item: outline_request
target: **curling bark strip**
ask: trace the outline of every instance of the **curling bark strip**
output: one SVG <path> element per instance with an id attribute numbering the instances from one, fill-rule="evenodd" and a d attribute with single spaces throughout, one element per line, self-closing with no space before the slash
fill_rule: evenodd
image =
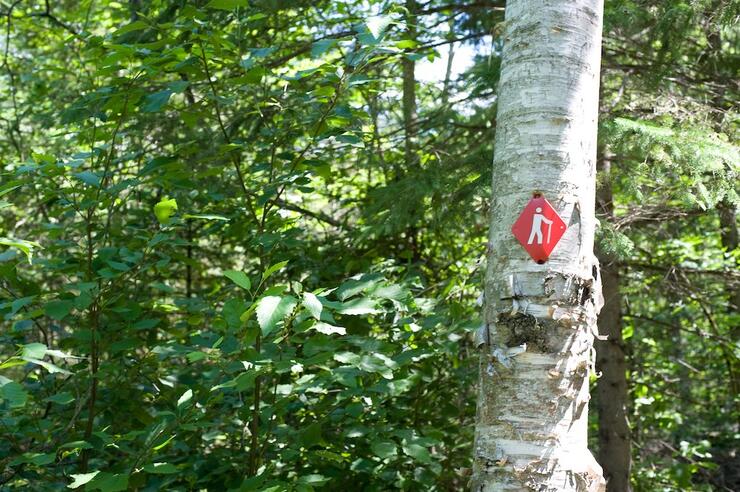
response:
<path id="1" fill-rule="evenodd" d="M 595 169 L 599 74 L 603 5 L 602 0 L 511 0 L 507 2 L 501 79 L 498 94 L 496 141 L 493 168 L 493 195 L 484 314 L 486 322 L 478 336 L 482 351 L 472 486 L 475 492 L 520 490 L 589 492 L 605 490 L 602 471 L 587 448 L 587 413 L 589 397 L 589 372 L 593 366 L 593 345 L 597 315 L 602 303 L 598 264 L 593 252 L 595 225 Z M 536 194 L 546 195 L 568 227 L 548 262 L 537 265 L 512 235 L 511 228 L 523 206 Z"/>

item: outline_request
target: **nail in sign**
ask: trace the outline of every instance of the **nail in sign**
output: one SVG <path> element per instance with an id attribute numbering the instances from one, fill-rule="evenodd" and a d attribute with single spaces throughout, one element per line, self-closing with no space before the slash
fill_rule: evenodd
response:
<path id="1" fill-rule="evenodd" d="M 532 258 L 538 263 L 542 264 L 548 260 L 551 253 L 567 229 L 567 226 L 549 202 L 543 196 L 536 196 L 530 200 L 512 227 L 512 232 Z"/>

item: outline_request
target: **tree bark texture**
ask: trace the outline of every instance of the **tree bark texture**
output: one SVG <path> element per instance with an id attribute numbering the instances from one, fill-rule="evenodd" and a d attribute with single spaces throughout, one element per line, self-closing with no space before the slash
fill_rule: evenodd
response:
<path id="1" fill-rule="evenodd" d="M 596 251 L 601 265 L 601 276 L 604 306 L 599 314 L 598 321 L 600 335 L 605 338 L 595 342 L 597 357 L 596 368 L 601 375 L 596 386 L 599 423 L 599 445 L 598 460 L 604 471 L 608 492 L 630 492 L 631 449 L 630 444 L 631 440 L 627 409 L 628 400 L 627 371 L 624 341 L 622 335 L 622 319 L 620 285 L 620 274 L 616 259 L 602 251 Z M 603 155 L 600 162 L 601 185 L 597 192 L 597 210 L 602 220 L 613 220 L 613 196 L 611 184 L 611 163 L 609 155 Z"/>
<path id="2" fill-rule="evenodd" d="M 593 253 L 595 225 L 595 170 L 600 53 L 603 4 L 602 0 L 511 0 L 507 2 L 501 79 L 499 84 L 488 265 L 485 282 L 485 324 L 479 332 L 479 343 L 485 347 L 481 359 L 472 487 L 473 491 L 604 491 L 603 472 L 587 448 L 587 412 L 589 397 L 589 374 L 594 362 L 593 343 L 597 317 L 602 301 L 598 263 Z M 509 230 L 527 203 L 535 194 L 543 194 L 569 226 L 547 263 L 534 263 Z"/>
<path id="3" fill-rule="evenodd" d="M 738 248 L 739 243 L 736 210 L 735 205 L 728 203 L 722 203 L 719 207 L 719 211 L 721 235 L 721 243 L 728 253 L 731 253 Z M 728 309 L 731 312 L 737 312 L 740 308 L 740 290 L 735 290 L 730 294 Z M 736 330 L 732 333 L 740 333 L 740 331 Z"/>

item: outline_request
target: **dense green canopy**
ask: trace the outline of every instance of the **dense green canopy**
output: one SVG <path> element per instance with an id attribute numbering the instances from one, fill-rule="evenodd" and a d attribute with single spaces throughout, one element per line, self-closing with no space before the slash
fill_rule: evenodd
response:
<path id="1" fill-rule="evenodd" d="M 472 454 L 477 368 L 473 335 L 480 323 L 481 264 L 485 256 L 494 132 L 504 2 L 269 0 L 45 1 L 7 0 L 0 3 L 3 25 L 0 109 L 0 490 L 315 490 L 463 490 L 467 482 Z M 623 316 L 636 490 L 731 490 L 739 486 L 738 438 L 740 371 L 737 225 L 739 6 L 735 1 L 607 1 L 603 54 L 600 149 L 611 161 L 611 172 L 598 178 L 614 187 L 614 217 L 602 217 L 598 243 L 623 273 Z M 479 53 L 460 73 L 444 63 L 465 47 Z M 414 68 L 435 71 L 434 80 L 414 80 Z"/>

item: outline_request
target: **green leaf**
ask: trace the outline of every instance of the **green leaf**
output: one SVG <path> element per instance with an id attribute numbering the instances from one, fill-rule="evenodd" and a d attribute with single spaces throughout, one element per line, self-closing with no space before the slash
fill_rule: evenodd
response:
<path id="1" fill-rule="evenodd" d="M 240 299 L 229 299 L 224 304 L 222 312 L 224 318 L 230 327 L 235 328 L 239 326 L 244 321 L 240 319 L 247 309 L 246 303 Z"/>
<path id="2" fill-rule="evenodd" d="M 174 216 L 178 208 L 176 200 L 166 197 L 154 206 L 154 213 L 157 219 L 160 223 L 165 225 L 169 223 L 172 216 Z"/>
<path id="3" fill-rule="evenodd" d="M 69 314 L 72 310 L 74 305 L 73 301 L 55 300 L 57 301 L 51 301 L 45 304 L 44 309 L 44 313 L 49 317 L 55 320 L 60 321 Z"/>
<path id="4" fill-rule="evenodd" d="M 337 44 L 338 40 L 336 39 L 324 39 L 316 42 L 312 45 L 311 51 L 311 55 L 313 58 L 317 58 L 325 53 L 335 45 Z"/>
<path id="5" fill-rule="evenodd" d="M 366 24 L 367 28 L 375 39 L 378 40 L 392 22 L 392 19 L 388 16 L 374 16 L 367 19 Z"/>
<path id="6" fill-rule="evenodd" d="M 173 435 L 166 439 L 161 443 L 157 445 L 152 448 L 154 451 L 158 451 L 162 449 L 168 445 L 168 444 L 177 436 Z"/>
<path id="7" fill-rule="evenodd" d="M 0 400 L 8 401 L 11 408 L 19 408 L 24 407 L 28 399 L 28 394 L 25 390 L 22 385 L 16 382 L 2 376 L 0 376 Z"/>
<path id="8" fill-rule="evenodd" d="M 428 450 L 424 447 L 418 444 L 404 444 L 402 447 L 404 453 L 418 461 L 423 463 L 427 463 L 431 462 L 431 457 Z"/>
<path id="9" fill-rule="evenodd" d="M 28 296 L 21 298 L 15 299 L 11 304 L 11 315 L 13 315 L 19 311 L 19 310 L 33 302 L 36 296 Z"/>
<path id="10" fill-rule="evenodd" d="M 31 263 L 33 254 L 35 249 L 42 249 L 41 245 L 36 242 L 23 240 L 19 239 L 15 239 L 4 237 L 0 237 L 0 245 L 8 246 L 19 250 L 25 254 L 29 263 Z"/>
<path id="11" fill-rule="evenodd" d="M 320 422 L 314 422 L 307 427 L 302 431 L 300 436 L 302 444 L 307 448 L 310 448 L 311 446 L 319 444 L 322 440 L 322 430 Z"/>
<path id="12" fill-rule="evenodd" d="M 85 490 L 99 490 L 102 492 L 118 492 L 128 490 L 129 474 L 119 474 L 101 473 L 92 479 L 93 480 L 88 483 Z"/>
<path id="13" fill-rule="evenodd" d="M 186 356 L 189 362 L 193 363 L 207 358 L 207 354 L 201 351 L 192 351 L 194 352 L 189 352 Z"/>
<path id="14" fill-rule="evenodd" d="M 51 373 L 60 373 L 69 375 L 73 373 L 65 369 L 59 367 L 49 362 L 38 359 L 27 357 L 22 357 L 22 359 L 30 363 L 36 364 L 44 368 Z"/>
<path id="15" fill-rule="evenodd" d="M 239 7 L 245 7 L 249 6 L 249 0 L 211 0 L 205 7 L 222 10 L 234 10 Z"/>
<path id="16" fill-rule="evenodd" d="M 11 357 L 0 363 L 0 370 L 22 365 L 25 363 L 21 358 L 17 357 Z"/>
<path id="17" fill-rule="evenodd" d="M 83 440 L 77 440 L 79 441 L 74 441 L 66 443 L 60 446 L 61 449 L 91 449 L 93 446 L 89 443 Z"/>
<path id="18" fill-rule="evenodd" d="M 73 482 L 66 487 L 70 488 L 77 488 L 90 482 L 93 478 L 101 472 L 95 470 L 94 472 L 82 474 L 72 474 Z"/>
<path id="19" fill-rule="evenodd" d="M 141 20 L 137 20 L 132 22 L 121 28 L 113 32 L 114 37 L 120 36 L 127 33 L 145 29 L 149 26 Z"/>
<path id="20" fill-rule="evenodd" d="M 184 392 L 178 400 L 177 403 L 177 407 L 179 408 L 184 405 L 188 403 L 192 398 L 193 397 L 193 393 L 192 389 L 188 389 L 188 390 Z"/>
<path id="21" fill-rule="evenodd" d="M 336 311 L 341 314 L 350 315 L 360 315 L 375 314 L 381 312 L 376 306 L 376 302 L 374 300 L 367 298 L 357 298 L 342 304 Z"/>
<path id="22" fill-rule="evenodd" d="M 75 397 L 71 393 L 67 392 L 63 392 L 54 395 L 45 399 L 44 401 L 55 403 L 63 406 L 67 405 L 75 400 Z"/>
<path id="23" fill-rule="evenodd" d="M 158 112 L 168 103 L 173 91 L 169 89 L 164 90 L 156 92 L 152 94 L 147 95 L 144 99 L 144 104 L 142 108 L 143 112 Z"/>
<path id="24" fill-rule="evenodd" d="M 101 178 L 93 172 L 89 171 L 84 171 L 77 173 L 73 174 L 73 176 L 85 183 L 91 186 L 99 187 L 101 182 Z"/>
<path id="25" fill-rule="evenodd" d="M 374 454 L 382 459 L 385 459 L 393 457 L 397 455 L 397 446 L 394 442 L 390 441 L 376 441 L 371 444 L 371 448 Z"/>
<path id="26" fill-rule="evenodd" d="M 303 295 L 303 305 L 308 309 L 311 314 L 316 320 L 320 320 L 323 306 L 317 296 L 309 292 L 305 292 Z"/>
<path id="27" fill-rule="evenodd" d="M 46 355 L 47 355 L 60 358 L 65 358 L 80 359 L 83 357 L 74 356 L 68 353 L 60 351 L 61 350 L 51 349 L 47 349 L 46 351 Z"/>
<path id="28" fill-rule="evenodd" d="M 276 272 L 284 267 L 288 264 L 287 260 L 275 264 L 271 266 L 263 273 L 262 278 L 262 282 L 263 282 L 272 275 Z"/>
<path id="29" fill-rule="evenodd" d="M 415 40 L 407 39 L 403 40 L 401 40 L 397 42 L 396 43 L 396 47 L 400 49 L 409 49 L 414 48 L 419 45 L 418 44 Z"/>
<path id="30" fill-rule="evenodd" d="M 300 484 L 305 484 L 314 486 L 321 485 L 327 483 L 331 480 L 323 475 L 317 474 L 310 474 L 308 475 L 300 476 L 297 481 Z M 312 488 L 307 490 L 314 490 Z"/>
<path id="31" fill-rule="evenodd" d="M 275 328 L 287 315 L 291 313 L 294 308 L 297 304 L 297 300 L 291 296 L 286 296 L 282 297 L 276 296 L 266 296 L 259 300 L 256 308 L 258 323 L 264 336 L 272 332 Z"/>
<path id="32" fill-rule="evenodd" d="M 233 270 L 228 270 L 224 272 L 224 276 L 228 278 L 238 286 L 246 290 L 251 290 L 251 282 L 248 276 L 244 272 Z"/>
<path id="33" fill-rule="evenodd" d="M 132 327 L 135 330 L 144 330 L 153 328 L 159 324 L 161 320 L 159 319 L 143 319 L 133 324 Z"/>
<path id="34" fill-rule="evenodd" d="M 42 466 L 47 465 L 53 463 L 56 459 L 56 453 L 35 453 L 27 452 L 11 461 L 10 464 L 12 466 L 25 463 L 30 463 L 38 466 Z"/>
<path id="35" fill-rule="evenodd" d="M 27 357 L 34 358 L 38 359 L 43 358 L 47 351 L 47 345 L 40 343 L 32 343 L 23 346 L 21 354 L 21 357 Z"/>
<path id="36" fill-rule="evenodd" d="M 346 329 L 343 327 L 339 327 L 335 326 L 322 322 L 318 322 L 312 327 L 317 331 L 323 334 L 330 335 L 335 334 L 346 335 Z"/>
<path id="37" fill-rule="evenodd" d="M 170 463 L 151 463 L 153 464 L 148 464 L 143 467 L 143 470 L 148 473 L 157 474 L 171 474 L 178 473 L 180 470 L 174 465 Z"/>

